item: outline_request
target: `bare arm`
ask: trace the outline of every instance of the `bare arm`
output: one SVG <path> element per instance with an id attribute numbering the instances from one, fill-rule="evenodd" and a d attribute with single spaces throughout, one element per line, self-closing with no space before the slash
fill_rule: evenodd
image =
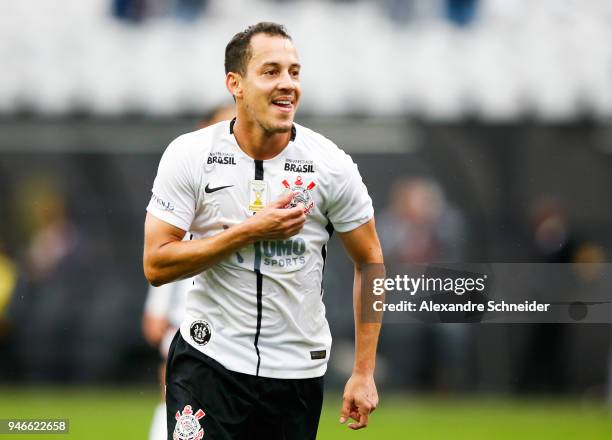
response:
<path id="1" fill-rule="evenodd" d="M 289 209 L 282 208 L 291 200 L 292 194 L 288 193 L 252 217 L 214 236 L 190 241 L 182 241 L 185 231 L 147 214 L 145 222 L 145 232 L 143 262 L 145 276 L 153 286 L 158 286 L 182 278 L 195 275 L 218 263 L 236 251 L 256 241 L 264 239 L 283 239 L 297 234 L 303 226 L 305 219 L 302 206 Z"/>
<path id="2" fill-rule="evenodd" d="M 375 228 L 373 219 L 354 230 L 339 235 L 347 252 L 355 264 L 355 272 L 353 290 L 353 303 L 355 326 L 355 357 L 353 371 L 345 387 L 340 422 L 344 424 L 349 417 L 358 422 L 349 424 L 350 429 L 360 429 L 367 426 L 369 414 L 378 406 L 378 396 L 373 376 L 375 365 L 376 350 L 381 324 L 377 323 L 366 323 L 361 321 L 361 280 L 363 266 L 367 264 L 383 263 L 382 251 Z"/>

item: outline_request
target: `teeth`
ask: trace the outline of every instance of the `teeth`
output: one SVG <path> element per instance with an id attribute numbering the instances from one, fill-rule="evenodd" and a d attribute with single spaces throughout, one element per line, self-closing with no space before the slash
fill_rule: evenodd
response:
<path id="1" fill-rule="evenodd" d="M 289 101 L 274 101 L 274 103 L 284 105 L 289 105 L 292 103 Z"/>

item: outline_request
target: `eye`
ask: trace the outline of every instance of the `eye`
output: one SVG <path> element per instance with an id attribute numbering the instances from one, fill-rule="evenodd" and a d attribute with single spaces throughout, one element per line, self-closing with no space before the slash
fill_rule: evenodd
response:
<path id="1" fill-rule="evenodd" d="M 264 71 L 264 75 L 268 76 L 272 76 L 276 74 L 276 71 L 272 69 L 273 70 L 268 70 Z"/>
<path id="2" fill-rule="evenodd" d="M 299 70 L 295 70 L 291 72 L 291 74 L 293 77 L 298 78 L 300 74 L 300 71 Z"/>

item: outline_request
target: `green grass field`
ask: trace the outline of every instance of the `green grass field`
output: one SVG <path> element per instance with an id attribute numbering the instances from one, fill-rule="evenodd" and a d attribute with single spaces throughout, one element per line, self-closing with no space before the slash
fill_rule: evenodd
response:
<path id="1" fill-rule="evenodd" d="M 508 400 L 481 398 L 450 399 L 427 397 L 406 398 L 384 395 L 380 408 L 371 416 L 369 428 L 355 433 L 338 423 L 339 396 L 328 394 L 323 411 L 318 439 L 390 439 L 493 440 L 502 439 L 515 440 L 576 439 L 585 440 L 612 439 L 612 417 L 605 406 L 597 403 L 562 400 Z M 23 390 L 0 388 L 0 418 L 68 418 L 70 422 L 70 433 L 65 435 L 0 434 L 0 440 L 16 439 L 20 440 L 49 438 L 58 440 L 62 438 L 92 440 L 105 439 L 146 439 L 150 418 L 158 397 L 156 391 L 150 388 L 119 390 L 59 390 L 53 389 Z"/>

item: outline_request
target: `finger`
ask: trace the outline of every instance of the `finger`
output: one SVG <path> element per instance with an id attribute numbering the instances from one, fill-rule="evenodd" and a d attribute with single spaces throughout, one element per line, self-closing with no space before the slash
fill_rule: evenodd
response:
<path id="1" fill-rule="evenodd" d="M 341 409 L 339 422 L 342 424 L 346 423 L 350 414 L 350 408 L 351 404 L 349 400 L 347 399 L 343 399 L 343 403 Z"/>
<path id="2" fill-rule="evenodd" d="M 285 239 L 300 233 L 304 226 L 304 223 L 299 221 L 292 221 L 291 223 L 287 223 L 277 230 L 271 231 L 266 235 L 266 239 Z"/>
<path id="3" fill-rule="evenodd" d="M 288 236 L 292 236 L 297 234 L 301 231 L 302 231 L 304 224 L 303 222 L 299 222 L 295 224 L 294 224 L 286 229 L 286 235 Z"/>
<path id="4" fill-rule="evenodd" d="M 282 232 L 286 235 L 294 235 L 302 230 L 304 226 L 304 223 L 299 221 L 293 221 L 290 223 L 288 223 L 283 227 Z"/>
<path id="5" fill-rule="evenodd" d="M 285 225 L 304 224 L 305 220 L 306 222 L 306 216 L 302 213 L 304 212 L 296 211 L 294 207 L 290 210 L 286 210 L 288 211 L 292 211 L 291 213 L 287 215 L 283 214 L 284 216 L 283 220 Z"/>
<path id="6" fill-rule="evenodd" d="M 358 423 L 352 423 L 346 426 L 349 428 L 353 430 L 358 430 L 367 427 L 367 424 L 364 424 L 360 422 Z"/>
<path id="7" fill-rule="evenodd" d="M 293 208 L 284 209 L 283 215 L 290 218 L 304 217 L 304 221 L 305 219 L 304 210 L 303 205 L 299 204 L 297 204 L 299 205 Z"/>
<path id="8" fill-rule="evenodd" d="M 379 404 L 377 397 L 376 399 L 371 405 L 370 414 L 374 412 L 376 409 L 378 405 L 378 402 Z"/>
<path id="9" fill-rule="evenodd" d="M 359 414 L 359 419 L 357 423 L 352 423 L 348 425 L 348 427 L 354 430 L 362 429 L 363 428 L 367 427 L 368 423 L 369 416 L 368 413 L 363 413 L 363 412 Z"/>
<path id="10" fill-rule="evenodd" d="M 301 229 L 304 226 L 305 222 L 305 216 L 300 216 L 298 217 L 292 218 L 287 220 L 286 224 L 287 228 L 292 228 L 297 227 Z"/>
<path id="11" fill-rule="evenodd" d="M 352 419 L 356 422 L 358 422 L 360 420 L 360 416 L 359 412 L 355 409 L 352 409 L 349 415 L 351 419 Z"/>
<path id="12" fill-rule="evenodd" d="M 301 230 L 301 228 L 296 228 L 298 229 L 293 229 L 285 233 L 282 238 L 285 239 L 295 236 L 299 234 Z"/>
<path id="13" fill-rule="evenodd" d="M 293 193 L 292 191 L 288 191 L 282 195 L 278 198 L 270 203 L 268 206 L 274 208 L 280 209 L 285 207 L 286 205 L 290 203 L 293 198 Z"/>

